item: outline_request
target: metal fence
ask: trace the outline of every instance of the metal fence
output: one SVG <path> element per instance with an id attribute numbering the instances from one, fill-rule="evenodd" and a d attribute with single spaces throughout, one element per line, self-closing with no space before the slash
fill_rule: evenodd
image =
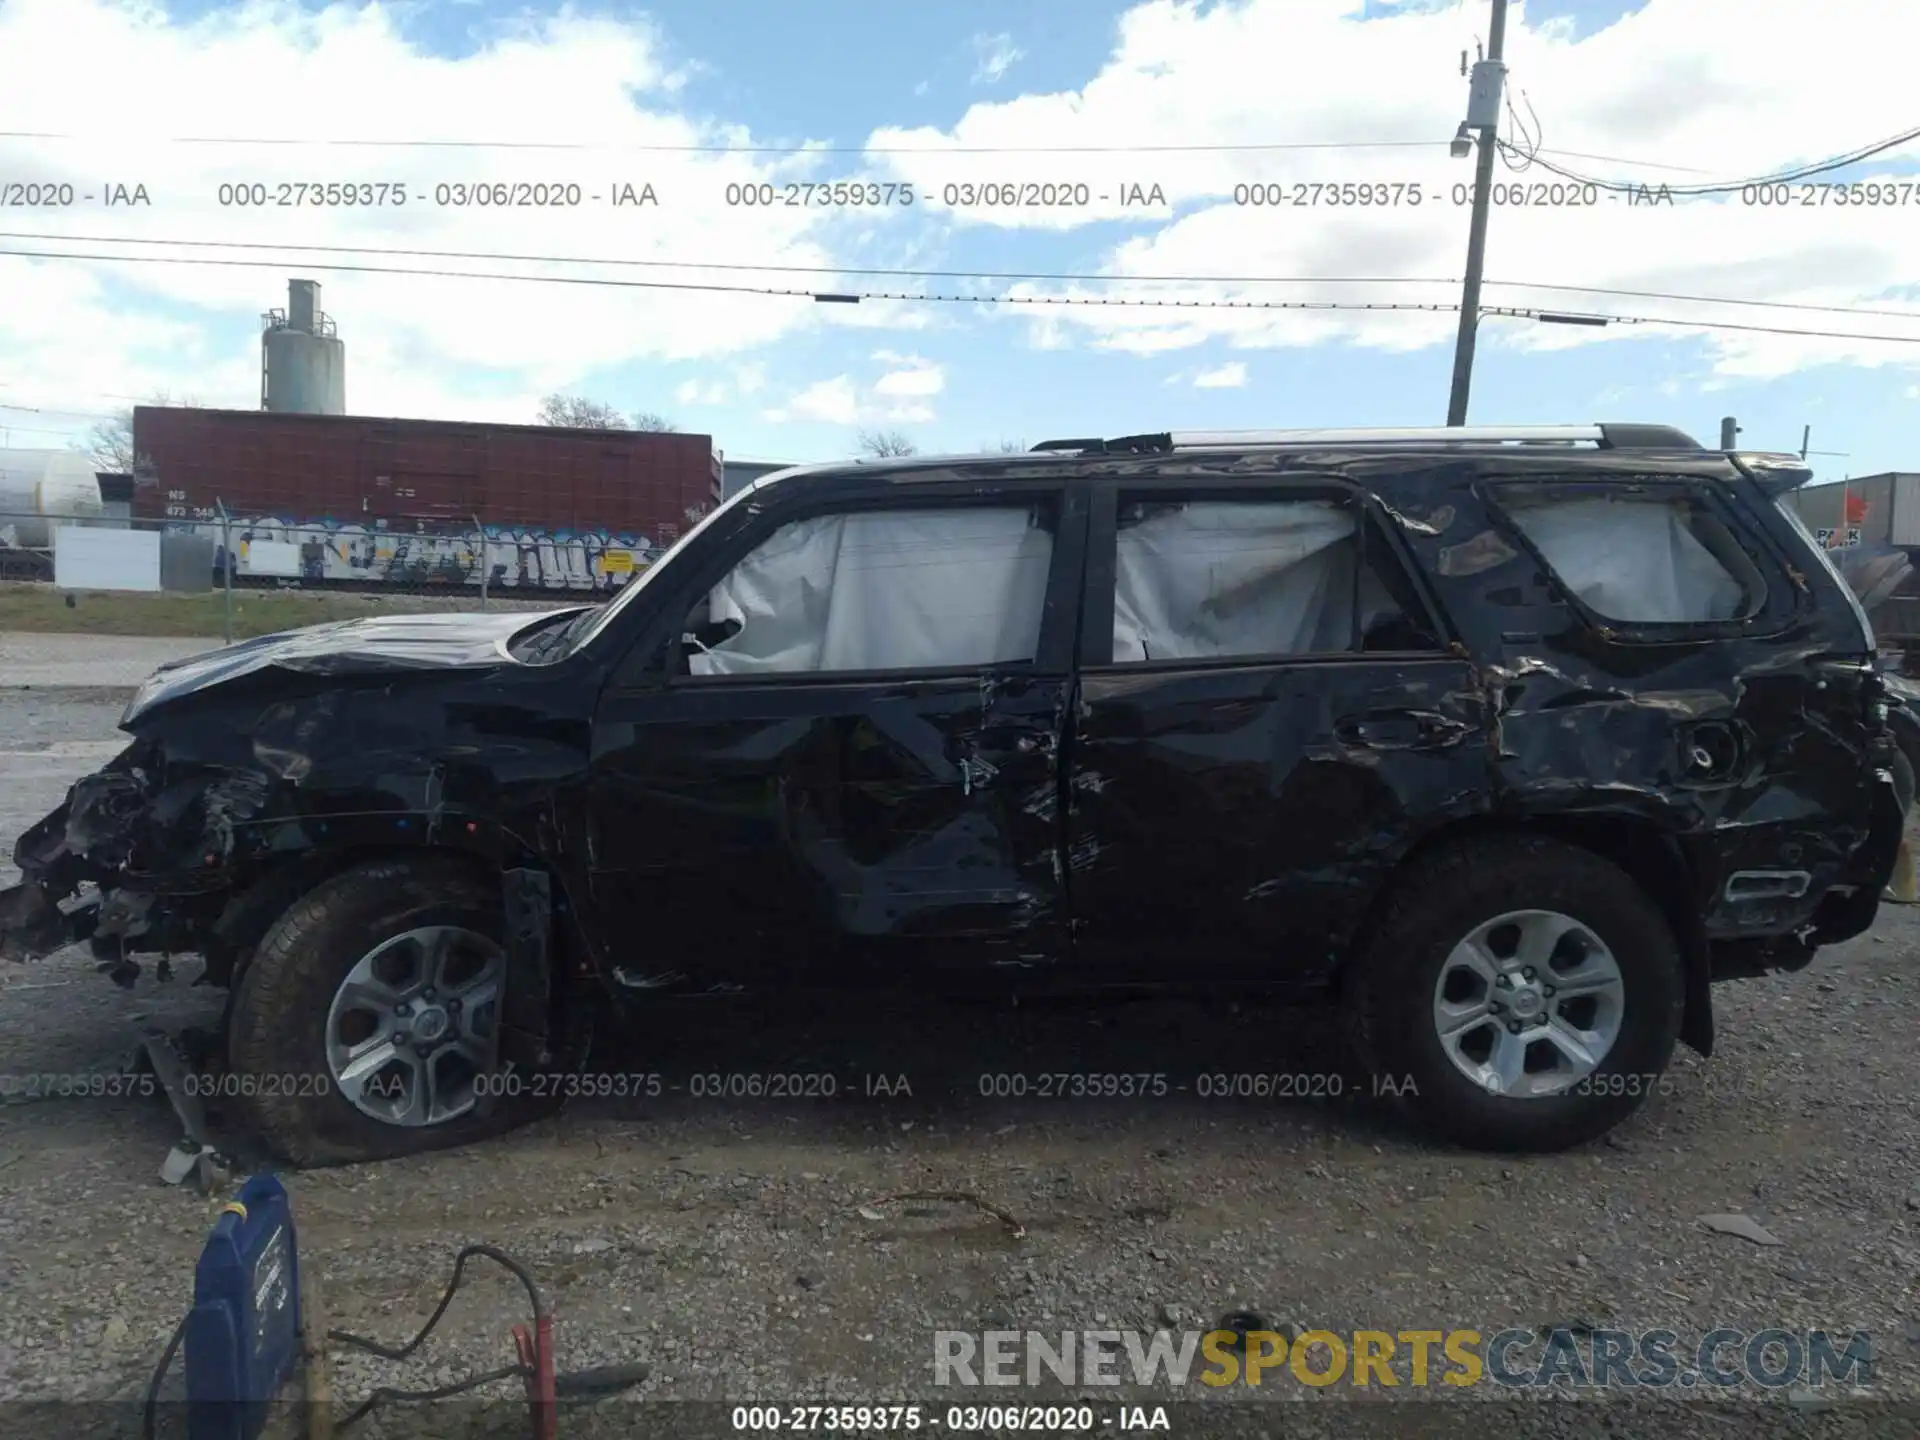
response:
<path id="1" fill-rule="evenodd" d="M 488 524 L 478 515 L 462 521 L 375 521 L 367 524 L 293 523 L 271 517 L 237 516 L 218 503 L 211 514 L 154 518 L 107 511 L 72 515 L 0 511 L 0 591 L 0 627 L 34 628 L 25 612 L 67 591 L 66 608 L 77 607 L 76 591 L 116 596 L 113 607 L 89 601 L 90 613 L 113 618 L 102 627 L 129 634 L 219 633 L 227 640 L 357 615 L 463 609 L 539 609 L 608 599 L 657 557 L 661 546 L 646 538 L 603 533 L 561 534 Z M 91 628 L 74 617 L 55 617 L 63 628 Z"/>

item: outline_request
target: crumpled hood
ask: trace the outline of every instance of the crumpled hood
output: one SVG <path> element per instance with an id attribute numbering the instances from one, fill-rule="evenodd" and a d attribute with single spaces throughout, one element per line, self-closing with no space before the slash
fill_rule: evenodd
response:
<path id="1" fill-rule="evenodd" d="M 382 616 L 325 624 L 264 636 L 161 665 L 135 695 L 120 720 L 123 727 L 161 705 L 271 667 L 307 674 L 336 675 L 481 667 L 517 663 L 503 651 L 506 639 L 543 619 L 584 608 L 565 605 L 549 611 L 470 612 Z"/>

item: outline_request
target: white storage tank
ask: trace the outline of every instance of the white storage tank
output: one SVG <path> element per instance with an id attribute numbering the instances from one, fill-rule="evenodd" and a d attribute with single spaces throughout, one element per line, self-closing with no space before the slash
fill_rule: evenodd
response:
<path id="1" fill-rule="evenodd" d="M 294 280 L 289 283 L 289 304 L 286 311 L 271 311 L 264 317 L 262 371 L 262 409 L 270 413 L 344 415 L 344 344 L 338 337 L 332 320 L 320 310 L 320 286 L 314 281 Z"/>
<path id="2" fill-rule="evenodd" d="M 67 519 L 98 520 L 103 514 L 103 503 L 93 461 L 77 452 L 55 449 L 0 449 L 0 542 L 23 548 L 45 548 L 52 545 L 49 520 Z"/>

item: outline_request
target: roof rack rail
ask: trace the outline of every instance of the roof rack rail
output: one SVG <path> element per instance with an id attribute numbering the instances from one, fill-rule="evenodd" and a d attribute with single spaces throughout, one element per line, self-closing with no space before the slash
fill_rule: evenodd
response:
<path id="1" fill-rule="evenodd" d="M 1700 442 L 1676 427 L 1644 424 L 1594 424 L 1590 425 L 1431 427 L 1168 432 L 1103 440 L 1067 440 L 1043 442 L 1033 450 L 1105 454 L 1163 453 L 1177 450 L 1396 446 L 1434 448 L 1534 445 L 1562 447 L 1587 445 L 1606 450 L 1667 449 L 1701 449 Z"/>
<path id="2" fill-rule="evenodd" d="M 1111 439 L 1083 439 L 1046 441 L 1032 447 L 1032 452 L 1069 451 L 1084 453 L 1159 453 L 1173 448 L 1173 437 L 1165 432 L 1160 434 L 1130 436 Z"/>

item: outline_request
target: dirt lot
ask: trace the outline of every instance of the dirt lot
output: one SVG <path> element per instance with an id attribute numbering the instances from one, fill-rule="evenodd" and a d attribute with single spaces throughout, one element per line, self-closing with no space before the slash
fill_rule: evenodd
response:
<path id="1" fill-rule="evenodd" d="M 1161 1389 L 1175 1435 L 1306 1434 L 1903 1436 L 1920 1431 L 1920 910 L 1888 907 L 1877 929 L 1798 975 L 1720 989 L 1721 1053 L 1709 1064 L 1684 1051 L 1665 1092 L 1606 1143 L 1563 1156 L 1515 1161 L 1430 1146 L 1347 1076 L 1339 1098 L 1205 1099 L 1203 1074 L 1345 1075 L 1321 1016 L 1203 1004 L 958 1013 L 930 1004 L 677 1012 L 607 1054 L 608 1074 L 661 1078 L 658 1098 L 576 1100 L 556 1119 L 468 1152 L 292 1176 L 304 1266 L 321 1280 L 334 1324 L 394 1342 L 410 1337 L 437 1299 L 459 1244 L 484 1239 L 530 1264 L 555 1303 L 563 1369 L 639 1357 L 653 1377 L 600 1421 L 636 1433 L 732 1433 L 725 1401 L 987 1403 L 1032 1402 L 1036 1392 L 935 1388 L 934 1330 L 1208 1329 L 1223 1312 L 1245 1308 L 1304 1329 L 1671 1328 L 1689 1345 L 1714 1327 L 1872 1333 L 1871 1394 L 1740 1391 L 1751 1410 L 1709 1411 L 1694 1388 L 1519 1403 L 1489 1387 L 1389 1391 L 1398 1404 L 1371 1405 L 1346 1381 L 1320 1390 L 1274 1374 L 1252 1400 Z M 0 1104 L 0 1399 L 0 1432 L 28 1398 L 121 1402 L 136 1396 L 186 1304 L 211 1202 L 155 1179 L 177 1127 L 163 1099 L 67 1098 Z M 74 952 L 0 973 L 0 1070 L 77 1072 L 116 1054 L 142 1016 L 174 1023 L 217 1011 L 217 996 L 178 980 L 120 993 Z M 0 850 L 113 750 L 119 700 L 108 691 L 0 692 Z M 351 1402 L 375 1384 L 430 1385 L 506 1364 L 523 1298 L 500 1276 L 477 1273 L 421 1356 L 401 1366 L 344 1357 L 337 1388 Z M 987 1097 L 994 1076 L 1161 1074 L 1168 1093 L 1142 1101 Z M 829 1075 L 833 1099 L 715 1098 L 703 1076 Z M 1025 1237 L 964 1204 L 870 1202 L 898 1191 L 967 1191 L 1019 1218 Z M 1748 1214 L 1783 1243 L 1770 1247 L 1702 1228 L 1701 1215 Z M 489 1412 L 438 1410 L 432 1422 L 520 1434 L 506 1403 Z M 678 919 L 664 923 L 654 943 L 698 945 Z M 422 1433 L 425 1421 L 398 1411 L 382 1434 Z M 1085 1391 L 1109 1415 L 1117 1392 Z"/>

